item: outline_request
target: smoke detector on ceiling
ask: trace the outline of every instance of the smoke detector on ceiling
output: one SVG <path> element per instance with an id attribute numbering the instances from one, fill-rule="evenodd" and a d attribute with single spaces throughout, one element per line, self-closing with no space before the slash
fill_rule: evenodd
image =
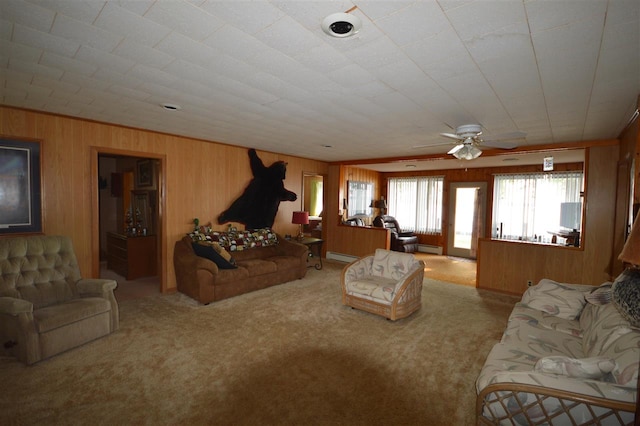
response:
<path id="1" fill-rule="evenodd" d="M 362 23 L 360 19 L 356 16 L 348 13 L 335 13 L 326 17 L 322 22 L 321 27 L 325 33 L 333 37 L 342 38 L 351 36 L 355 34 L 361 29 Z"/>

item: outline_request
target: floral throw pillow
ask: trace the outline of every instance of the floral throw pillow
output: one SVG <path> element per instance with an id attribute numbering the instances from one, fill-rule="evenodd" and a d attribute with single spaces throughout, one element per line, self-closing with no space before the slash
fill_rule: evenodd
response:
<path id="1" fill-rule="evenodd" d="M 534 371 L 544 373 L 556 374 L 575 378 L 592 379 L 600 379 L 615 369 L 616 363 L 613 359 L 602 357 L 583 358 L 579 359 L 562 356 L 550 356 L 539 359 L 534 366 Z"/>
<path id="2" fill-rule="evenodd" d="M 576 319 L 583 309 L 586 302 L 585 296 L 585 292 L 578 289 L 569 287 L 548 279 L 542 279 L 537 285 L 529 288 L 523 296 L 521 302 L 533 308 L 561 318 L 572 320 Z"/>

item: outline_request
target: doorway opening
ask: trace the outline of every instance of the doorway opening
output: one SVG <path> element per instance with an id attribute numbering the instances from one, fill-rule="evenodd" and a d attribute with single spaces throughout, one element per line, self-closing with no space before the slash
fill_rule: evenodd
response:
<path id="1" fill-rule="evenodd" d="M 118 284 L 115 294 L 118 301 L 143 297 L 163 292 L 167 285 L 161 253 L 165 244 L 162 237 L 164 226 L 163 216 L 162 179 L 163 158 L 148 157 L 141 153 L 124 151 L 107 151 L 94 149 L 92 154 L 92 173 L 97 184 L 97 192 L 94 200 L 93 227 L 93 276 L 117 280 Z"/>
<path id="2" fill-rule="evenodd" d="M 475 259 L 477 255 L 476 251 L 478 238 L 484 235 L 484 227 L 486 211 L 486 188 L 487 184 L 484 182 L 457 182 L 451 184 L 447 251 L 448 255 L 453 256 L 471 259 Z"/>

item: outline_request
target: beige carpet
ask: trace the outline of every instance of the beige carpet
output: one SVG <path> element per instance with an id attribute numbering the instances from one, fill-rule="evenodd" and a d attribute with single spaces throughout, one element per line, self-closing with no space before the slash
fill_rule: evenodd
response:
<path id="1" fill-rule="evenodd" d="M 516 300 L 512 297 L 425 279 L 422 309 L 409 318 L 395 322 L 341 305 L 339 279 L 343 264 L 327 261 L 323 271 L 309 270 L 307 278 L 201 307 L 182 294 L 155 296 L 121 302 L 121 329 L 112 335 L 27 368 L 10 357 L 0 358 L 0 375 L 4 389 L 0 404 L 0 424 L 131 424 L 342 425 L 409 424 L 474 425 L 475 380 L 492 345 L 499 340 L 509 314 Z"/>

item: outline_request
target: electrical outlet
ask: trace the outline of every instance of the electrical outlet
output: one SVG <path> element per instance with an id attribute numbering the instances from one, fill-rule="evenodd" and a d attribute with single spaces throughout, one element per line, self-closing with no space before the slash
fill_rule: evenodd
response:
<path id="1" fill-rule="evenodd" d="M 533 283 L 532 280 L 527 280 L 527 286 L 530 287 L 534 284 Z"/>

